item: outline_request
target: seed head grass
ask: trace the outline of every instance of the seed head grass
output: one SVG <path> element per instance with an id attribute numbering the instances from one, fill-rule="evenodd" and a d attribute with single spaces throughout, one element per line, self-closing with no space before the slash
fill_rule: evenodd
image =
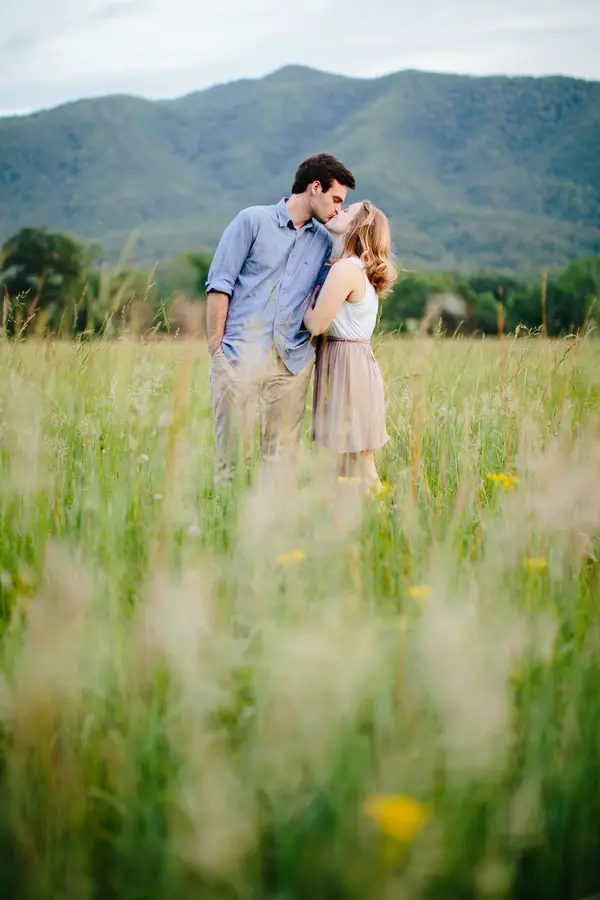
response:
<path id="1" fill-rule="evenodd" d="M 600 892 L 600 788 L 597 775 L 600 734 L 600 568 L 600 345 L 590 337 L 570 344 L 504 336 L 502 342 L 385 338 L 377 349 L 387 387 L 389 441 L 378 458 L 383 487 L 375 498 L 336 474 L 336 461 L 308 444 L 308 418 L 295 462 L 239 465 L 230 484 L 216 483 L 207 359 L 204 347 L 191 342 L 142 343 L 124 338 L 94 343 L 0 342 L 0 811 L 0 882 L 7 897 L 40 898 L 288 898 L 495 897 L 580 899 Z"/>

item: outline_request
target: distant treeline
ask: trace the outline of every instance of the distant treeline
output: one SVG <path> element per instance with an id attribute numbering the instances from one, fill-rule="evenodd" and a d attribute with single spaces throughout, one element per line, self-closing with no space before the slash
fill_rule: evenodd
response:
<path id="1" fill-rule="evenodd" d="M 393 293 L 382 306 L 382 326 L 396 331 L 425 326 L 429 330 L 442 328 L 446 331 L 495 334 L 501 329 L 512 332 L 520 328 L 532 331 L 542 330 L 550 336 L 559 336 L 589 328 L 600 321 L 600 257 L 588 257 L 574 261 L 560 272 L 543 273 L 533 282 L 509 274 L 489 272 L 466 273 L 462 272 L 448 273 L 428 271 L 402 272 Z"/>
<path id="2" fill-rule="evenodd" d="M 26 227 L 5 242 L 0 253 L 0 289 L 3 295 L 1 328 L 4 336 L 16 336 L 56 334 L 60 336 L 112 336 L 128 331 L 147 334 L 173 334 L 200 335 L 204 333 L 204 286 L 212 256 L 206 251 L 184 254 L 149 271 L 139 269 L 127 262 L 133 248 L 126 247 L 120 262 L 115 266 L 103 261 L 103 250 L 97 245 L 85 245 L 64 234 Z M 392 295 L 382 304 L 381 328 L 391 331 L 429 330 L 439 333 L 470 333 L 495 334 L 501 329 L 510 333 L 522 329 L 558 336 L 587 330 L 600 320 L 600 257 L 589 257 L 571 262 L 562 272 L 541 273 L 535 282 L 502 273 L 474 272 L 401 271 Z"/>

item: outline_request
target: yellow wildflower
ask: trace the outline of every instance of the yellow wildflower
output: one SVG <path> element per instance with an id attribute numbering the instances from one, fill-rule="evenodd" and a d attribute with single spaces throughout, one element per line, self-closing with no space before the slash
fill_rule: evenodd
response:
<path id="1" fill-rule="evenodd" d="M 428 599 L 431 595 L 431 587 L 422 583 L 421 585 L 414 585 L 409 588 L 407 593 L 410 598 L 422 600 Z"/>
<path id="2" fill-rule="evenodd" d="M 500 483 L 505 492 L 513 491 L 516 486 L 519 482 L 519 478 L 513 475 L 506 475 L 505 473 L 500 481 Z"/>
<path id="3" fill-rule="evenodd" d="M 278 556 L 277 561 L 279 565 L 284 566 L 288 566 L 298 562 L 300 562 L 306 558 L 306 554 L 301 551 L 296 549 L 291 552 L 287 553 L 283 553 Z"/>
<path id="4" fill-rule="evenodd" d="M 494 473 L 488 472 L 486 476 L 488 481 L 499 484 L 505 492 L 513 491 L 517 484 L 519 484 L 519 479 L 517 476 L 505 473 L 506 472 Z"/>
<path id="5" fill-rule="evenodd" d="M 18 569 L 16 576 L 17 586 L 21 592 L 27 593 L 32 591 L 36 583 L 35 573 L 27 566 L 23 566 Z"/>
<path id="6" fill-rule="evenodd" d="M 393 491 L 390 485 L 384 481 L 373 486 L 372 490 L 375 496 L 380 497 L 385 497 L 392 496 Z"/>
<path id="7" fill-rule="evenodd" d="M 366 801 L 364 809 L 365 815 L 377 825 L 383 833 L 397 841 L 406 844 L 412 843 L 416 838 L 420 830 L 430 817 L 430 810 L 418 801 L 410 797 L 401 795 L 391 796 L 375 796 Z"/>
<path id="8" fill-rule="evenodd" d="M 542 571 L 547 568 L 547 560 L 543 557 L 525 557 L 523 561 L 524 566 L 529 569 L 533 570 Z"/>

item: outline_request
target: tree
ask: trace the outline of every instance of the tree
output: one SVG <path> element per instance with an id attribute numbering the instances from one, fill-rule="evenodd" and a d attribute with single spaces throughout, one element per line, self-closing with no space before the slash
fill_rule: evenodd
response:
<path id="1" fill-rule="evenodd" d="M 498 302 L 505 302 L 510 295 L 528 290 L 528 284 L 521 279 L 504 273 L 486 272 L 478 272 L 474 274 L 464 276 L 464 280 L 469 289 L 476 294 L 491 294 Z"/>
<path id="2" fill-rule="evenodd" d="M 157 290 L 161 299 L 166 303 L 177 293 L 182 293 L 188 297 L 196 297 L 198 292 L 198 283 L 200 279 L 197 268 L 192 261 L 194 254 L 187 253 L 178 255 L 175 259 L 160 264 L 157 268 L 156 275 Z M 202 284 L 202 296 L 205 292 L 203 283 Z"/>
<path id="3" fill-rule="evenodd" d="M 382 308 L 382 322 L 387 328 L 392 329 L 400 328 L 410 319 L 422 319 L 425 314 L 425 310 L 429 296 L 436 293 L 452 290 L 453 285 L 452 280 L 443 274 L 428 271 L 423 273 L 403 273 L 395 285 L 392 293 L 385 301 Z"/>
<path id="4" fill-rule="evenodd" d="M 26 305 L 26 320 L 30 320 L 39 309 L 54 308 L 61 315 L 70 303 L 74 303 L 80 290 L 84 263 L 84 249 L 82 245 L 68 236 L 60 233 L 49 233 L 44 229 L 24 228 L 5 242 L 0 253 L 0 281 L 6 294 L 12 299 L 23 298 Z"/>
<path id="5" fill-rule="evenodd" d="M 507 329 L 513 331 L 520 326 L 524 326 L 529 329 L 539 329 L 542 325 L 542 313 L 541 290 L 539 286 L 525 288 L 512 294 L 507 301 Z"/>
<path id="6" fill-rule="evenodd" d="M 471 325 L 473 329 L 480 331 L 486 334 L 498 334 L 498 302 L 492 292 L 487 292 L 476 294 L 475 298 L 472 304 L 472 314 Z"/>
<path id="7" fill-rule="evenodd" d="M 556 279 L 556 286 L 561 295 L 562 303 L 558 304 L 555 313 L 555 317 L 563 330 L 573 326 L 577 328 L 585 327 L 592 318 L 600 322 L 600 257 L 587 257 L 570 263 Z"/>
<path id="8" fill-rule="evenodd" d="M 202 297 L 206 296 L 206 291 L 205 286 L 212 260 L 212 255 L 202 250 L 195 253 L 190 253 L 187 258 L 196 271 L 196 291 L 198 296 Z"/>

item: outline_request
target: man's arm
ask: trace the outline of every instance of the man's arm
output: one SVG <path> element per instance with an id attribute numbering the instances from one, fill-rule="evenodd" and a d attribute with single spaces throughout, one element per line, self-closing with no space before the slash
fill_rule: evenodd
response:
<path id="1" fill-rule="evenodd" d="M 211 291 L 207 297 L 207 324 L 208 348 L 211 355 L 220 347 L 224 334 L 229 304 L 229 297 L 226 293 Z"/>
<path id="2" fill-rule="evenodd" d="M 209 352 L 214 353 L 220 345 L 224 335 L 229 303 L 237 280 L 256 236 L 255 225 L 249 210 L 244 210 L 237 215 L 224 232 L 213 259 L 206 282 L 207 302 L 207 328 Z"/>

